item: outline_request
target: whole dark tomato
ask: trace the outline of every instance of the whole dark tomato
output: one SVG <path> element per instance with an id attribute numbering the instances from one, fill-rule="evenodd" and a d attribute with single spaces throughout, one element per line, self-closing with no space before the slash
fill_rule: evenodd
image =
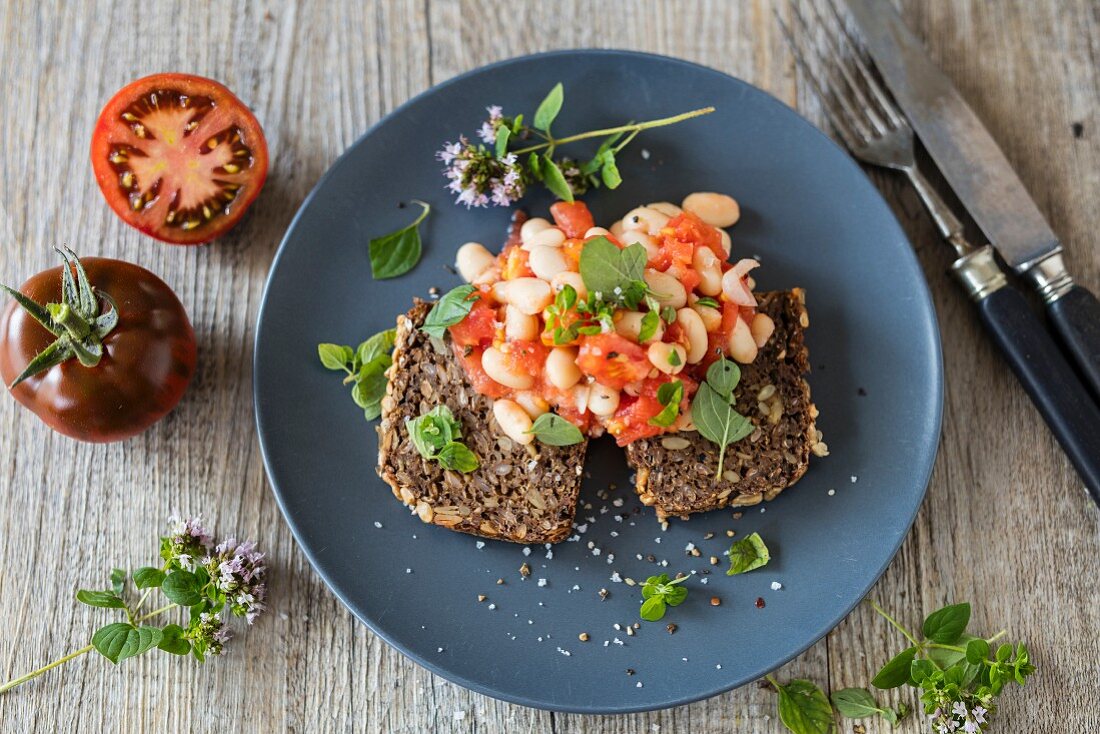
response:
<path id="1" fill-rule="evenodd" d="M 102 258 L 79 259 L 69 253 L 65 266 L 49 269 L 30 278 L 0 315 L 0 375 L 16 399 L 57 432 L 86 442 L 112 442 L 135 436 L 162 418 L 178 404 L 194 373 L 197 353 L 195 335 L 185 310 L 171 289 L 153 273 L 127 262 Z"/>
<path id="2" fill-rule="evenodd" d="M 91 160 L 97 182 L 109 205 L 126 223 L 158 239 L 175 244 L 197 244 L 210 241 L 232 228 L 259 194 L 268 173 L 268 151 L 262 129 L 251 111 L 222 84 L 199 76 L 163 72 L 139 79 L 121 89 L 105 105 L 96 123 L 91 144 Z"/>

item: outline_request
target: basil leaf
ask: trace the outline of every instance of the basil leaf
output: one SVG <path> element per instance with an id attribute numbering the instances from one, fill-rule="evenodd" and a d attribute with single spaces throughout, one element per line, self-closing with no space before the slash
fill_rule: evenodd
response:
<path id="1" fill-rule="evenodd" d="M 679 380 L 663 383 L 657 390 L 657 400 L 664 406 L 662 411 L 648 421 L 650 425 L 668 427 L 674 423 L 679 414 L 680 404 L 683 398 L 683 383 Z"/>
<path id="2" fill-rule="evenodd" d="M 863 688 L 847 688 L 834 692 L 831 696 L 832 703 L 840 714 L 847 718 L 864 718 L 880 714 L 886 714 L 886 710 L 881 708 L 871 693 Z"/>
<path id="3" fill-rule="evenodd" d="M 916 654 L 916 647 L 911 647 L 904 650 L 886 663 L 871 681 L 872 685 L 880 689 L 890 689 L 898 687 L 909 681 L 911 666 Z"/>
<path id="4" fill-rule="evenodd" d="M 604 236 L 600 236 L 587 241 L 582 249 L 579 261 L 579 270 L 586 287 L 590 293 L 599 293 L 605 299 L 623 298 L 628 289 L 637 290 L 639 283 L 642 290 L 639 300 L 644 296 L 644 278 L 647 255 L 645 247 L 637 243 L 621 249 Z"/>
<path id="5" fill-rule="evenodd" d="M 642 318 L 638 338 L 638 343 L 643 343 L 649 340 L 655 335 L 660 324 L 660 315 L 655 311 L 648 311 Z"/>
<path id="6" fill-rule="evenodd" d="M 496 132 L 495 147 L 495 154 L 497 158 L 501 158 L 505 156 L 507 151 L 507 147 L 511 136 L 511 130 L 506 126 L 501 125 Z"/>
<path id="7" fill-rule="evenodd" d="M 832 708 L 823 692 L 809 680 L 793 680 L 785 686 L 778 686 L 778 713 L 783 724 L 794 734 L 830 734 L 835 731 Z"/>
<path id="8" fill-rule="evenodd" d="M 185 570 L 175 570 L 167 575 L 160 587 L 162 591 L 168 599 L 182 606 L 187 607 L 193 606 L 201 602 L 203 598 L 200 592 L 202 585 L 196 575 Z"/>
<path id="9" fill-rule="evenodd" d="M 923 633 L 926 638 L 941 644 L 952 644 L 958 640 L 965 630 L 971 615 L 970 603 L 963 603 L 950 605 L 934 612 L 925 619 L 923 626 Z"/>
<path id="10" fill-rule="evenodd" d="M 528 433 L 533 434 L 538 441 L 544 444 L 554 446 L 566 446 L 581 443 L 584 439 L 583 434 L 573 423 L 553 413 L 545 413 L 537 417 Z"/>
<path id="11" fill-rule="evenodd" d="M 395 327 L 387 330 L 377 333 L 359 345 L 357 349 L 357 354 L 361 364 L 365 365 L 371 362 L 381 355 L 387 355 L 392 351 L 395 342 L 396 332 Z"/>
<path id="12" fill-rule="evenodd" d="M 136 586 L 141 589 L 160 587 L 166 577 L 165 572 L 158 568 L 150 567 L 141 567 L 134 571 L 133 576 Z"/>
<path id="13" fill-rule="evenodd" d="M 467 284 L 454 288 L 443 296 L 433 307 L 426 317 L 421 330 L 436 338 L 442 339 L 448 327 L 462 321 L 470 312 L 476 299 L 470 299 L 471 295 L 477 292 L 476 287 Z"/>
<path id="14" fill-rule="evenodd" d="M 661 318 L 668 324 L 673 324 L 676 320 L 676 310 L 670 306 L 667 306 L 661 309 L 660 314 Z"/>
<path id="15" fill-rule="evenodd" d="M 721 304 L 716 299 L 709 297 L 701 297 L 696 300 L 695 305 L 717 309 L 721 309 Z"/>
<path id="16" fill-rule="evenodd" d="M 441 449 L 436 457 L 440 464 L 446 468 L 464 473 L 468 473 L 477 469 L 480 465 L 478 458 L 468 447 L 461 443 L 452 440 Z"/>
<path id="17" fill-rule="evenodd" d="M 740 367 L 732 360 L 722 357 L 709 367 L 706 374 L 706 381 L 716 392 L 724 397 L 729 401 L 732 399 L 732 394 L 740 380 L 741 374 Z"/>
<path id="18" fill-rule="evenodd" d="M 354 355 L 350 347 L 341 346 L 335 344 L 323 343 L 318 345 L 318 354 L 321 362 L 324 367 L 330 370 L 338 371 L 346 369 L 349 362 L 353 359 Z"/>
<path id="19" fill-rule="evenodd" d="M 112 591 L 103 591 L 83 590 L 77 590 L 76 598 L 80 602 L 90 606 L 104 608 L 125 608 L 125 603 L 123 599 Z"/>
<path id="20" fill-rule="evenodd" d="M 539 105 L 536 111 L 533 122 L 535 128 L 548 133 L 551 125 L 559 113 L 563 103 L 563 86 L 560 81 L 552 88 L 548 94 Z"/>
<path id="21" fill-rule="evenodd" d="M 659 596 L 652 596 L 641 604 L 640 613 L 641 620 L 657 622 L 664 617 L 666 610 L 666 604 L 664 599 Z"/>
<path id="22" fill-rule="evenodd" d="M 553 161 L 549 154 L 543 154 L 540 165 L 543 181 L 546 186 L 555 196 L 564 201 L 573 202 L 574 198 L 572 190 L 569 185 L 557 163 Z"/>
<path id="23" fill-rule="evenodd" d="M 770 560 L 770 552 L 766 545 L 757 532 L 753 532 L 752 534 L 732 544 L 729 553 L 730 567 L 727 571 L 727 575 L 735 575 L 756 569 L 765 566 Z"/>
<path id="24" fill-rule="evenodd" d="M 112 662 L 116 664 L 127 658 L 141 654 L 158 645 L 162 637 L 161 629 L 145 626 L 138 628 L 128 623 L 119 622 L 104 626 L 95 632 L 92 638 L 92 643 L 96 650 Z"/>
<path id="25" fill-rule="evenodd" d="M 387 279 L 402 275 L 410 270 L 419 262 L 422 252 L 422 243 L 418 227 L 430 212 L 430 206 L 423 202 L 413 200 L 423 208 L 421 214 L 409 225 L 392 233 L 369 240 L 369 252 L 373 279 Z"/>
<path id="26" fill-rule="evenodd" d="M 617 166 L 614 155 L 609 149 L 606 155 L 600 172 L 603 183 L 610 189 L 616 189 L 622 182 L 622 178 Z"/>
<path id="27" fill-rule="evenodd" d="M 185 631 L 177 624 L 168 624 L 161 630 L 162 634 L 161 640 L 157 646 L 159 649 L 174 655 L 187 655 L 191 649 L 191 643 L 183 637 Z"/>

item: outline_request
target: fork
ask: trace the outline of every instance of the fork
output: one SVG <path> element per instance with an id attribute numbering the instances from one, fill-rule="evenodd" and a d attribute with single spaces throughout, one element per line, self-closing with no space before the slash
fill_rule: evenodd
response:
<path id="1" fill-rule="evenodd" d="M 820 100 L 827 119 L 853 156 L 864 163 L 902 172 L 912 184 L 943 238 L 954 247 L 957 257 L 950 268 L 973 301 L 998 347 L 1082 478 L 1094 501 L 1100 506 L 1100 411 L 1044 326 L 1019 290 L 1009 284 L 989 245 L 975 248 L 964 236 L 962 224 L 916 166 L 913 130 L 861 57 L 832 0 L 826 0 L 838 33 L 834 34 L 812 0 L 808 1 L 815 23 L 823 29 L 825 44 L 810 44 L 810 51 L 824 70 L 825 83 L 812 68 L 791 30 L 775 8 L 775 17 L 801 71 Z M 793 20 L 802 38 L 811 39 L 813 34 L 799 7 L 799 0 L 787 0 Z M 843 54 L 842 44 L 850 50 Z"/>

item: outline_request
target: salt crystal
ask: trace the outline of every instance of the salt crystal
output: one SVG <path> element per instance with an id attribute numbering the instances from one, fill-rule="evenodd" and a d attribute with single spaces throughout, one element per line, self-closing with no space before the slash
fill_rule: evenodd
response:
<path id="1" fill-rule="evenodd" d="M 547 580 L 544 578 L 539 578 L 537 583 L 538 587 L 545 587 L 547 584 Z"/>
<path id="2" fill-rule="evenodd" d="M 649 153 L 648 149 L 643 148 L 640 152 L 643 159 L 644 160 L 649 160 L 650 156 L 650 151 Z"/>
<path id="3" fill-rule="evenodd" d="M 383 526 L 381 522 L 376 521 L 373 523 L 375 528 L 381 529 Z"/>
<path id="4" fill-rule="evenodd" d="M 611 531 L 609 535 L 611 536 L 609 537 L 618 537 L 619 534 L 618 531 Z"/>
<path id="5" fill-rule="evenodd" d="M 413 572 L 411 568 L 407 568 L 406 570 L 406 574 L 410 574 Z"/>
<path id="6" fill-rule="evenodd" d="M 526 556 L 530 556 L 532 550 L 528 547 L 524 547 L 522 550 L 523 555 L 526 557 Z"/>
<path id="7" fill-rule="evenodd" d="M 834 496 L 836 492 L 835 493 L 835 489 L 832 489 L 832 488 L 828 490 L 827 494 L 830 496 Z"/>
<path id="8" fill-rule="evenodd" d="M 720 664 L 716 664 L 716 666 L 715 666 L 717 670 L 721 670 L 722 669 L 722 665 Z"/>
<path id="9" fill-rule="evenodd" d="M 490 603 L 488 607 L 488 609 L 493 610 L 497 609 L 495 603 Z"/>
<path id="10" fill-rule="evenodd" d="M 478 550 L 480 550 L 484 548 L 486 544 L 482 541 L 477 541 L 475 545 Z"/>
<path id="11" fill-rule="evenodd" d="M 621 498 L 617 498 L 612 501 L 612 505 L 616 507 L 622 507 L 624 503 L 622 499 Z"/>
<path id="12" fill-rule="evenodd" d="M 442 647 L 438 647 L 437 649 L 437 653 L 442 653 L 444 650 L 444 648 Z"/>
<path id="13" fill-rule="evenodd" d="M 639 680 L 636 684 L 637 689 L 638 688 L 642 688 L 643 686 L 642 682 L 640 681 Z"/>
<path id="14" fill-rule="evenodd" d="M 781 583 L 777 581 L 773 581 L 770 586 L 772 590 L 779 590 L 783 587 Z"/>
<path id="15" fill-rule="evenodd" d="M 568 651 L 560 647 L 556 648 L 562 655 L 567 656 L 571 656 L 571 652 Z"/>
<path id="16" fill-rule="evenodd" d="M 611 575 L 610 580 L 615 583 L 621 583 L 622 579 L 619 573 L 616 571 Z"/>
<path id="17" fill-rule="evenodd" d="M 856 483 L 857 481 L 858 480 L 856 475 L 853 475 L 849 478 L 851 479 L 851 483 Z"/>

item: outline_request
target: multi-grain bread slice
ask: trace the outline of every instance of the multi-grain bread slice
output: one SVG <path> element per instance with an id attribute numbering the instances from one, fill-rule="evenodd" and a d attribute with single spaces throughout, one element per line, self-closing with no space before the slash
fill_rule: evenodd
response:
<path id="1" fill-rule="evenodd" d="M 742 367 L 742 378 L 734 393 L 737 411 L 750 418 L 757 427 L 752 434 L 727 448 L 722 478 L 715 477 L 719 448 L 693 431 L 635 441 L 627 447 L 627 460 L 636 473 L 636 490 L 644 504 L 654 507 L 661 519 L 733 506 L 753 505 L 772 498 L 800 479 L 807 469 L 811 452 L 822 456 L 827 451 L 813 422 L 817 416 L 804 376 L 810 369 L 803 331 L 809 324 L 802 289 L 758 294 L 759 310 L 773 318 L 776 329 L 753 363 Z"/>
<path id="2" fill-rule="evenodd" d="M 479 536 L 525 543 L 557 542 L 564 539 L 571 530 L 580 484 L 587 441 L 568 447 L 554 447 L 535 442 L 524 447 L 505 436 L 493 417 L 492 401 L 473 390 L 450 346 L 433 339 L 419 329 L 432 305 L 419 300 L 408 313 L 399 317 L 393 359 L 379 427 L 379 474 L 391 487 L 395 496 L 415 511 L 421 520 Z M 444 403 L 462 425 L 463 442 L 479 457 L 481 467 L 467 474 L 445 469 L 437 462 L 423 459 L 411 441 L 404 421 L 421 415 Z"/>

